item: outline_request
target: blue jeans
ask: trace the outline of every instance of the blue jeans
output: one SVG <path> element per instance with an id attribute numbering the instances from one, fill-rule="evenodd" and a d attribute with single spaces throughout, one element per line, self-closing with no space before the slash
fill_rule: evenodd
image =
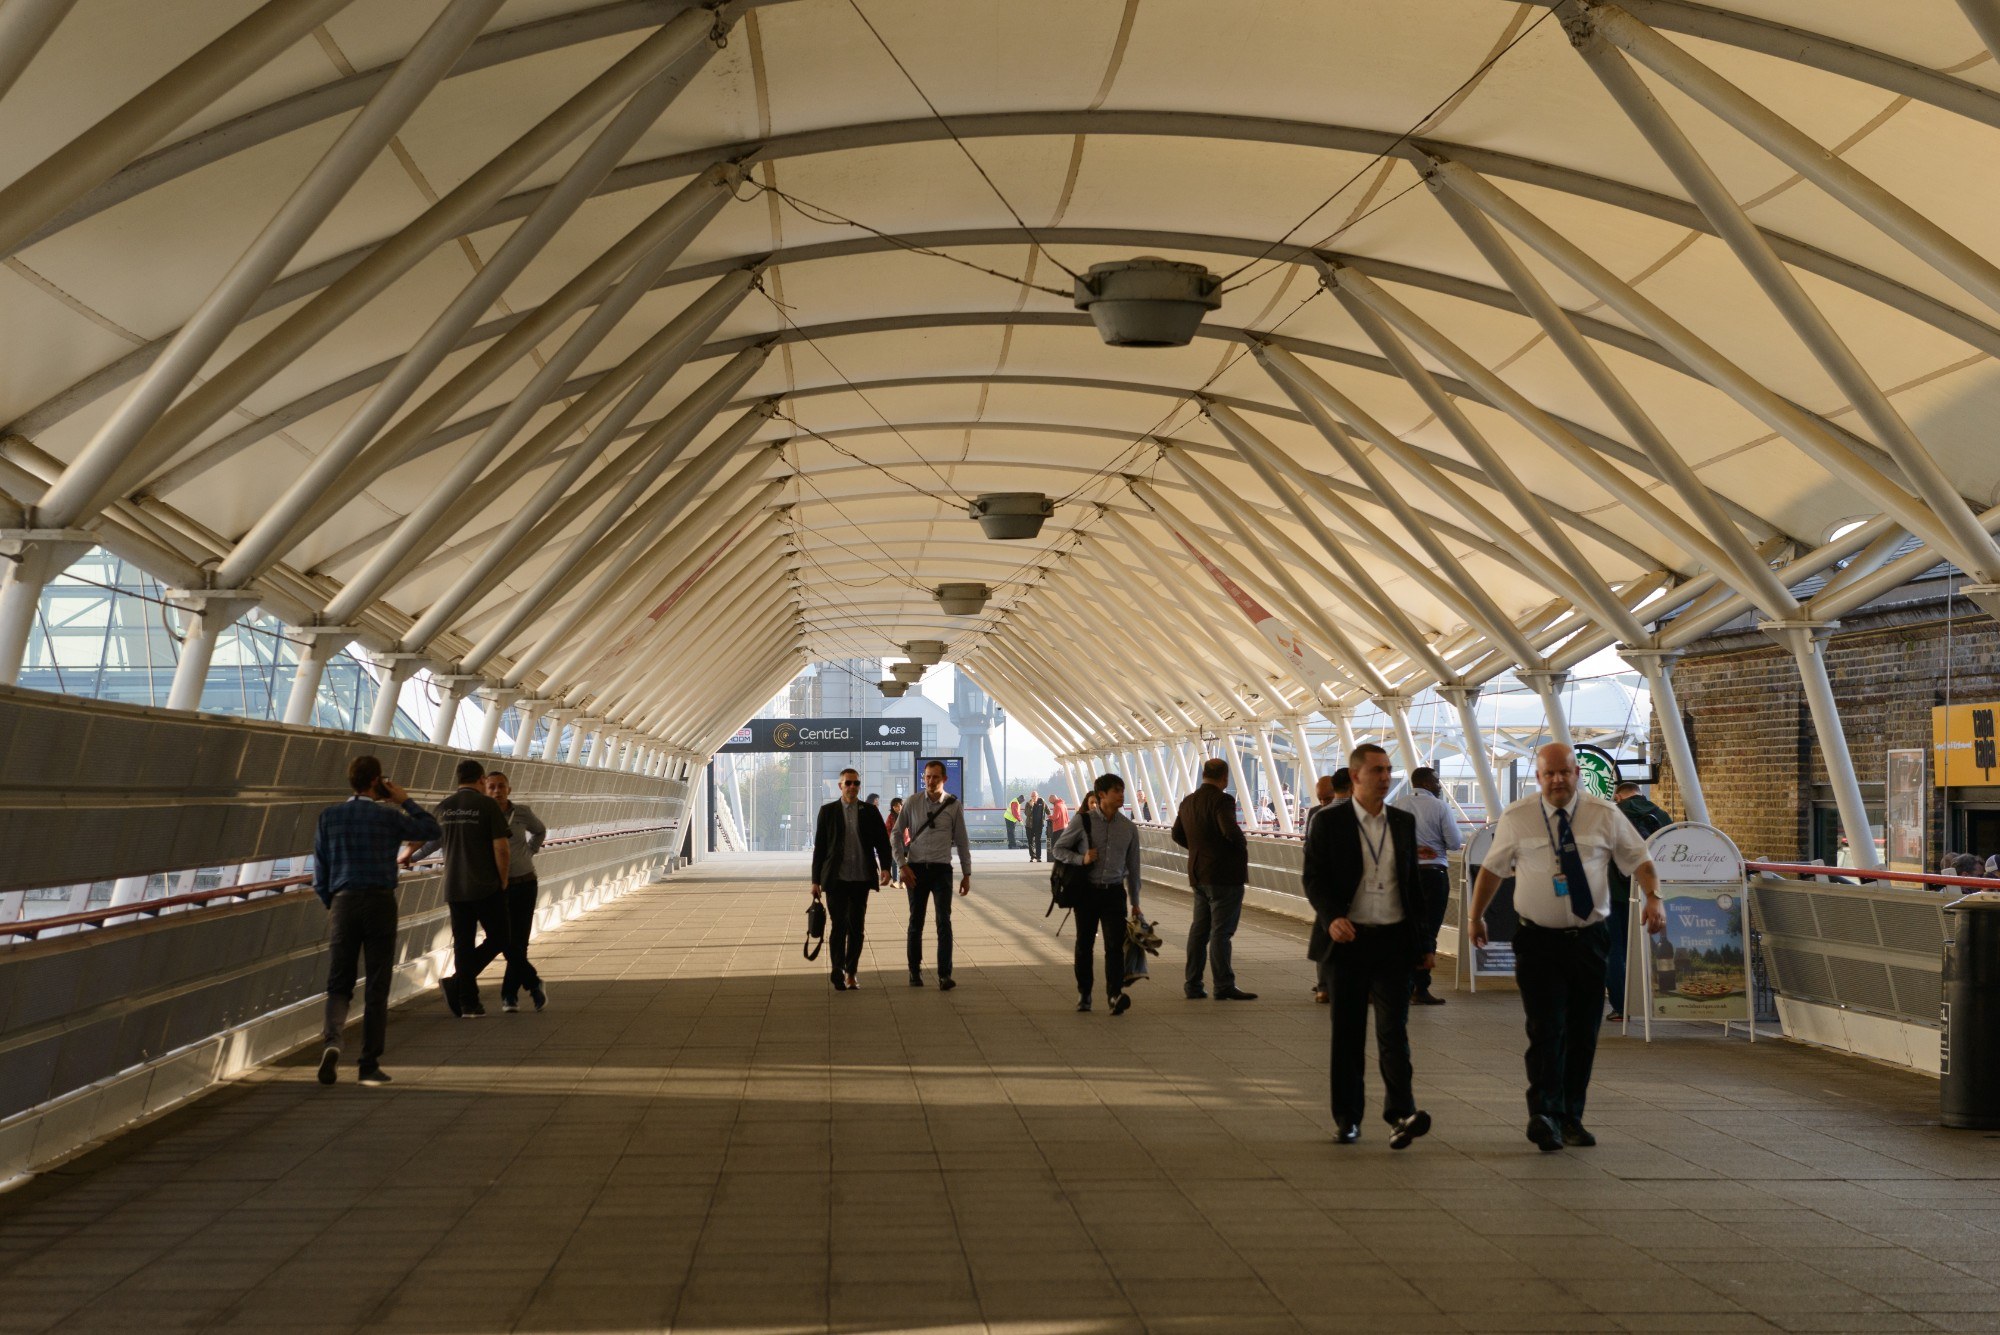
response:
<path id="1" fill-rule="evenodd" d="M 1235 988 L 1232 958 L 1233 937 L 1239 925 L 1245 896 L 1244 886 L 1198 886 L 1194 888 L 1193 914 L 1188 937 L 1188 955 L 1184 980 L 1187 991 L 1198 991 L 1202 986 L 1205 963 L 1212 966 L 1214 985 L 1219 994 Z"/>
<path id="2" fill-rule="evenodd" d="M 935 903 L 937 930 L 937 973 L 940 978 L 950 977 L 952 972 L 952 868 L 950 863 L 908 863 L 915 876 L 915 886 L 906 888 L 910 912 L 907 941 L 908 970 L 914 975 L 920 972 L 923 958 L 923 937 L 928 906 Z"/>

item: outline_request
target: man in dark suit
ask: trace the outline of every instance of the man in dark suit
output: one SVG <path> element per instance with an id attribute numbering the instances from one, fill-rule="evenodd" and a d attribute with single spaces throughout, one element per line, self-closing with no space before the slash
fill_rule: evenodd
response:
<path id="1" fill-rule="evenodd" d="M 878 808 L 859 800 L 860 775 L 852 768 L 840 771 L 841 797 L 820 808 L 815 829 L 812 866 L 812 896 L 818 900 L 824 891 L 827 903 L 831 983 L 836 990 L 858 989 L 857 972 L 863 940 L 868 897 L 877 886 L 889 884 L 894 863 L 886 829 Z"/>
<path id="2" fill-rule="evenodd" d="M 1233 796 L 1226 791 L 1230 766 L 1218 757 L 1203 761 L 1201 784 L 1181 801 L 1171 832 L 1174 842 L 1188 850 L 1188 873 L 1194 896 L 1194 911 L 1188 937 L 1188 953 L 1183 988 L 1188 999 L 1202 999 L 1208 995 L 1203 985 L 1205 966 L 1212 965 L 1217 1000 L 1256 1000 L 1256 994 L 1237 988 L 1233 965 L 1232 941 L 1240 921 L 1247 882 L 1248 850 Z"/>
<path id="3" fill-rule="evenodd" d="M 1434 952 L 1419 882 L 1414 817 L 1386 802 L 1393 775 L 1387 752 L 1372 743 L 1354 749 L 1349 765 L 1354 787 L 1352 802 L 1326 807 L 1315 816 L 1305 852 L 1303 886 L 1319 917 L 1313 956 L 1330 960 L 1332 1038 L 1331 1097 L 1337 1144 L 1356 1142 L 1365 1105 L 1365 1049 L 1368 1008 L 1374 1006 L 1379 1068 L 1385 1087 L 1383 1117 L 1391 1126 L 1390 1148 L 1401 1150 L 1431 1129 L 1430 1115 L 1415 1106 L 1407 1025 L 1412 970 Z"/>

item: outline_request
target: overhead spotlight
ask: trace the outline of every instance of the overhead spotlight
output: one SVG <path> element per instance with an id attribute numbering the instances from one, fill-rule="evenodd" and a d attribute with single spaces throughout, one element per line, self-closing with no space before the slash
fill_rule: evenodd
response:
<path id="1" fill-rule="evenodd" d="M 882 680 L 877 683 L 878 688 L 883 696 L 891 698 L 899 698 L 904 697 L 908 689 L 908 684 L 902 681 L 890 680 Z"/>
<path id="2" fill-rule="evenodd" d="M 942 584 L 935 589 L 935 596 L 943 613 L 953 616 L 970 616 L 980 614 L 991 595 L 991 590 L 984 583 L 965 582 Z"/>
<path id="3" fill-rule="evenodd" d="M 978 521 L 986 537 L 998 540 L 1032 539 L 1039 534 L 1046 519 L 1053 513 L 1054 505 L 1043 493 L 993 493 L 979 496 L 971 502 L 967 513 Z"/>
<path id="4" fill-rule="evenodd" d="M 1090 314 L 1104 342 L 1113 347 L 1180 347 L 1189 344 L 1206 313 L 1221 306 L 1221 280 L 1201 265 L 1142 255 L 1134 259 L 1096 264 L 1075 282 L 1074 305 Z"/>
<path id="5" fill-rule="evenodd" d="M 926 670 L 925 665 L 905 662 L 890 665 L 890 671 L 895 680 L 906 685 L 920 681 Z"/>
<path id="6" fill-rule="evenodd" d="M 914 640 L 902 646 L 907 657 L 911 662 L 929 666 L 941 662 L 946 650 L 946 644 L 940 640 Z"/>

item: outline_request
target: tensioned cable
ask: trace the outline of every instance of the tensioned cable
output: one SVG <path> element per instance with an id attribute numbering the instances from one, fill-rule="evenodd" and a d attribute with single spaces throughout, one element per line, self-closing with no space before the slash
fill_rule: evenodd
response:
<path id="1" fill-rule="evenodd" d="M 836 452 L 881 474 L 898 485 L 926 499 L 939 500 L 949 499 L 958 504 L 963 504 L 963 500 L 954 493 L 948 497 L 926 489 L 901 477 L 889 469 L 868 459 L 841 445 L 820 432 L 803 424 L 786 412 L 779 411 L 777 417 L 790 424 L 802 435 L 825 445 Z"/>
<path id="2" fill-rule="evenodd" d="M 1368 172 L 1415 136 L 1422 127 L 1557 12 L 1552 5 L 1541 16 L 1499 50 L 1488 57 L 1447 95 L 1431 107 L 1408 128 L 1375 154 L 1261 253 L 1223 276 L 1222 281 L 1225 285 L 1248 269 L 1266 259 Z M 1323 245 L 1351 222 L 1314 245 Z"/>
<path id="3" fill-rule="evenodd" d="M 766 289 L 760 279 L 755 284 L 757 290 L 774 309 L 783 323 L 814 351 L 846 388 L 855 394 L 890 432 L 908 448 L 915 459 L 933 474 L 959 505 L 970 506 L 970 501 L 964 497 L 924 454 L 838 365 L 812 337 L 791 318 L 787 305 L 776 298 Z"/>
<path id="4" fill-rule="evenodd" d="M 1023 288 L 1068 300 L 1073 296 L 1072 292 L 1032 282 L 1001 270 L 978 264 L 935 248 L 921 245 L 848 216 L 826 206 L 805 200 L 776 186 L 747 177 L 742 181 L 756 192 L 773 195 L 805 219 L 825 225 L 844 225 L 863 231 L 907 252 L 940 259 Z"/>
<path id="5" fill-rule="evenodd" d="M 847 0 L 850 6 L 954 143 L 1028 238 L 1037 252 L 1073 279 L 1080 280 L 1082 276 L 1055 257 L 1042 243 L 967 146 L 861 8 L 858 0 Z"/>

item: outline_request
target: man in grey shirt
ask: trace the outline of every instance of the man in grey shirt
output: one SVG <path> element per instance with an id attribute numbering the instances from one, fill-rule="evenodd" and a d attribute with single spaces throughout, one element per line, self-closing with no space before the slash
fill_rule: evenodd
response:
<path id="1" fill-rule="evenodd" d="M 1137 828 L 1121 811 L 1126 794 L 1122 777 L 1107 772 L 1095 781 L 1096 812 L 1079 814 L 1051 849 L 1055 861 L 1089 866 L 1090 892 L 1073 909 L 1078 931 L 1075 954 L 1075 975 L 1079 991 L 1078 1012 L 1092 1010 L 1093 960 L 1097 936 L 1102 933 L 1107 989 L 1112 1016 L 1120 1015 L 1130 1007 L 1130 996 L 1123 990 L 1127 910 L 1136 912 L 1140 905 L 1141 855 Z"/>
<path id="2" fill-rule="evenodd" d="M 1442 924 L 1449 900 L 1449 852 L 1462 847 L 1463 842 L 1457 822 L 1447 802 L 1443 799 L 1440 779 L 1433 768 L 1421 765 L 1410 772 L 1411 789 L 1392 804 L 1415 816 L 1418 847 L 1418 877 L 1429 934 L 1434 939 Z M 1446 1001 L 1431 990 L 1432 967 L 1422 963 L 1412 973 L 1412 1003 L 1422 1005 L 1443 1005 Z"/>
<path id="3" fill-rule="evenodd" d="M 924 789 L 906 801 L 890 834 L 890 846 L 908 895 L 910 912 L 907 947 L 910 986 L 922 987 L 923 936 L 927 909 L 935 905 L 938 943 L 938 987 L 946 992 L 952 989 L 951 854 L 955 849 L 963 872 L 957 894 L 964 896 L 970 892 L 969 840 L 960 802 L 944 790 L 945 766 L 934 759 L 924 766 Z"/>

